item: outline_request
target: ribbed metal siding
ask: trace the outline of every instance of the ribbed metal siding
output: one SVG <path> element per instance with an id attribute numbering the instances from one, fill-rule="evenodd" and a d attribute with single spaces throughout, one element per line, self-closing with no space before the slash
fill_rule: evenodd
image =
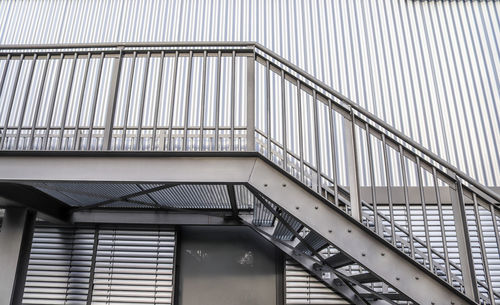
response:
<path id="1" fill-rule="evenodd" d="M 332 86 L 486 184 L 499 186 L 500 154 L 495 144 L 500 138 L 500 118 L 497 102 L 500 98 L 500 1 L 399 1 L 395 0 L 359 1 L 227 1 L 202 2 L 196 1 L 45 1 L 0 1 L 0 43 L 58 43 L 81 42 L 237 40 L 255 40 L 282 55 Z"/>
<path id="2" fill-rule="evenodd" d="M 286 285 L 285 298 L 285 305 L 297 305 L 316 304 L 320 305 L 335 304 L 351 304 L 320 282 L 294 261 L 291 258 L 286 259 L 285 274 Z"/>
<path id="3" fill-rule="evenodd" d="M 37 226 L 34 234 L 22 304 L 71 304 L 75 305 L 100 304 L 172 304 L 173 296 L 174 258 L 176 240 L 174 231 L 169 229 L 128 229 L 106 228 L 100 229 L 86 228 L 70 228 Z"/>

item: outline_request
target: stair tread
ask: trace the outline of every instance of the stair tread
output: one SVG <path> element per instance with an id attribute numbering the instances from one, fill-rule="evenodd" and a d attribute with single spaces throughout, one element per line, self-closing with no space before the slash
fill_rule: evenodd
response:
<path id="1" fill-rule="evenodd" d="M 358 274 L 351 276 L 350 277 L 350 278 L 360 283 L 368 283 L 381 282 L 381 281 L 378 277 L 371 273 L 360 273 L 362 274 Z"/>
<path id="2" fill-rule="evenodd" d="M 344 254 L 340 252 L 326 259 L 325 262 L 331 267 L 335 269 L 343 267 L 351 264 L 354 263 L 353 260 L 348 257 Z"/>
<path id="3" fill-rule="evenodd" d="M 396 293 L 379 293 L 379 295 L 381 295 L 391 300 L 396 301 L 409 301 L 410 299 L 406 296 L 402 294 Z M 377 295 L 369 293 L 362 293 L 360 294 L 364 299 L 369 300 L 378 300 L 380 299 Z"/>
<path id="4" fill-rule="evenodd" d="M 310 231 L 304 238 L 304 242 L 302 242 L 298 243 L 295 249 L 299 251 L 311 254 L 309 248 L 309 247 L 313 248 L 315 251 L 319 251 L 325 247 L 328 246 L 328 241 L 320 235 L 314 231 Z M 307 245 L 303 243 L 307 243 Z"/>

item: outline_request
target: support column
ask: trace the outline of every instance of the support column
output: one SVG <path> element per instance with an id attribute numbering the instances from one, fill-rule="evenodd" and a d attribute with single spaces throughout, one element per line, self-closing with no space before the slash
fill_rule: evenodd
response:
<path id="1" fill-rule="evenodd" d="M 21 304 L 31 245 L 36 215 L 36 212 L 29 211 L 24 208 L 7 208 L 5 214 L 0 233 L 0 261 L 1 265 L 0 278 L 0 304 L 8 304 L 12 305 Z"/>
<path id="2" fill-rule="evenodd" d="M 246 99 L 247 105 L 247 151 L 255 151 L 255 62 L 254 55 L 247 57 L 247 101 Z"/>
<path id="3" fill-rule="evenodd" d="M 111 144 L 113 129 L 113 123 L 115 115 L 116 101 L 118 90 L 119 80 L 121 68 L 122 58 L 122 52 L 120 49 L 119 57 L 113 59 L 113 65 L 112 75 L 111 79 L 110 86 L 108 97 L 105 125 L 103 145 L 103 150 L 109 150 Z"/>

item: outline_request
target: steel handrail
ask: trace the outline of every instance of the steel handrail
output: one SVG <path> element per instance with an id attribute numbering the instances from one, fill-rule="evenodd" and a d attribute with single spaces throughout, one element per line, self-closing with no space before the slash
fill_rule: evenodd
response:
<path id="1" fill-rule="evenodd" d="M 187 42 L 149 42 L 131 43 L 127 42 L 119 43 L 86 43 L 64 44 L 15 44 L 1 45 L 0 50 L 35 50 L 58 49 L 80 49 L 113 48 L 154 47 L 248 47 L 260 50 L 271 57 L 340 100 L 348 105 L 381 127 L 406 143 L 443 167 L 451 171 L 457 176 L 493 199 L 500 203 L 500 195 L 489 188 L 480 183 L 469 175 L 412 139 L 359 105 L 339 92 L 333 89 L 328 85 L 286 59 L 260 44 L 256 42 L 244 41 L 211 41 Z M 498 205 L 494 204 L 495 208 L 499 209 Z"/>
<path id="2" fill-rule="evenodd" d="M 445 168 L 455 173 L 460 178 L 477 188 L 495 200 L 500 202 L 500 195 L 489 188 L 483 185 L 450 163 L 404 134 L 373 114 L 345 96 L 330 87 L 326 84 L 284 58 L 263 46 L 255 42 L 255 47 L 296 72 L 300 75 L 327 92 L 331 94 L 357 111 L 405 142 Z"/>
<path id="3" fill-rule="evenodd" d="M 328 93 L 342 101 L 361 114 L 398 138 L 445 168 L 451 171 L 457 176 L 495 200 L 500 202 L 500 195 L 477 181 L 464 172 L 413 140 L 378 117 L 365 109 L 339 92 L 333 89 L 307 72 L 274 52 L 258 43 L 246 41 L 236 42 L 232 41 L 218 42 L 189 42 L 148 42 L 130 43 L 126 42 L 122 43 L 86 43 L 64 44 L 17 44 L 1 45 L 0 50 L 40 50 L 43 54 L 42 50 L 57 49 L 81 49 L 114 48 L 118 49 L 129 48 L 166 47 L 170 48 L 187 47 L 221 47 L 230 49 L 235 47 L 248 48 L 255 50 L 259 50 L 295 72 Z M 494 205 L 497 210 L 499 206 Z M 452 175 L 451 178 L 456 178 Z M 349 109 L 344 110 L 349 111 Z"/>

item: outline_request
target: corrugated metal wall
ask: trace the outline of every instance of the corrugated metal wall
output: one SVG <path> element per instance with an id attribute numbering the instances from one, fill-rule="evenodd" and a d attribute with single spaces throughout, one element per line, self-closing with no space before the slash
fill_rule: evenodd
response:
<path id="1" fill-rule="evenodd" d="M 376 114 L 482 182 L 489 185 L 500 185 L 500 154 L 498 147 L 500 136 L 500 118 L 498 102 L 500 98 L 500 1 L 405 1 L 401 0 L 351 1 L 196 1 L 99 1 L 93 0 L 73 1 L 33 0 L 29 1 L 0 1 L 0 44 L 29 43 L 44 43 L 146 41 L 252 40 L 261 43 L 295 63 Z"/>

